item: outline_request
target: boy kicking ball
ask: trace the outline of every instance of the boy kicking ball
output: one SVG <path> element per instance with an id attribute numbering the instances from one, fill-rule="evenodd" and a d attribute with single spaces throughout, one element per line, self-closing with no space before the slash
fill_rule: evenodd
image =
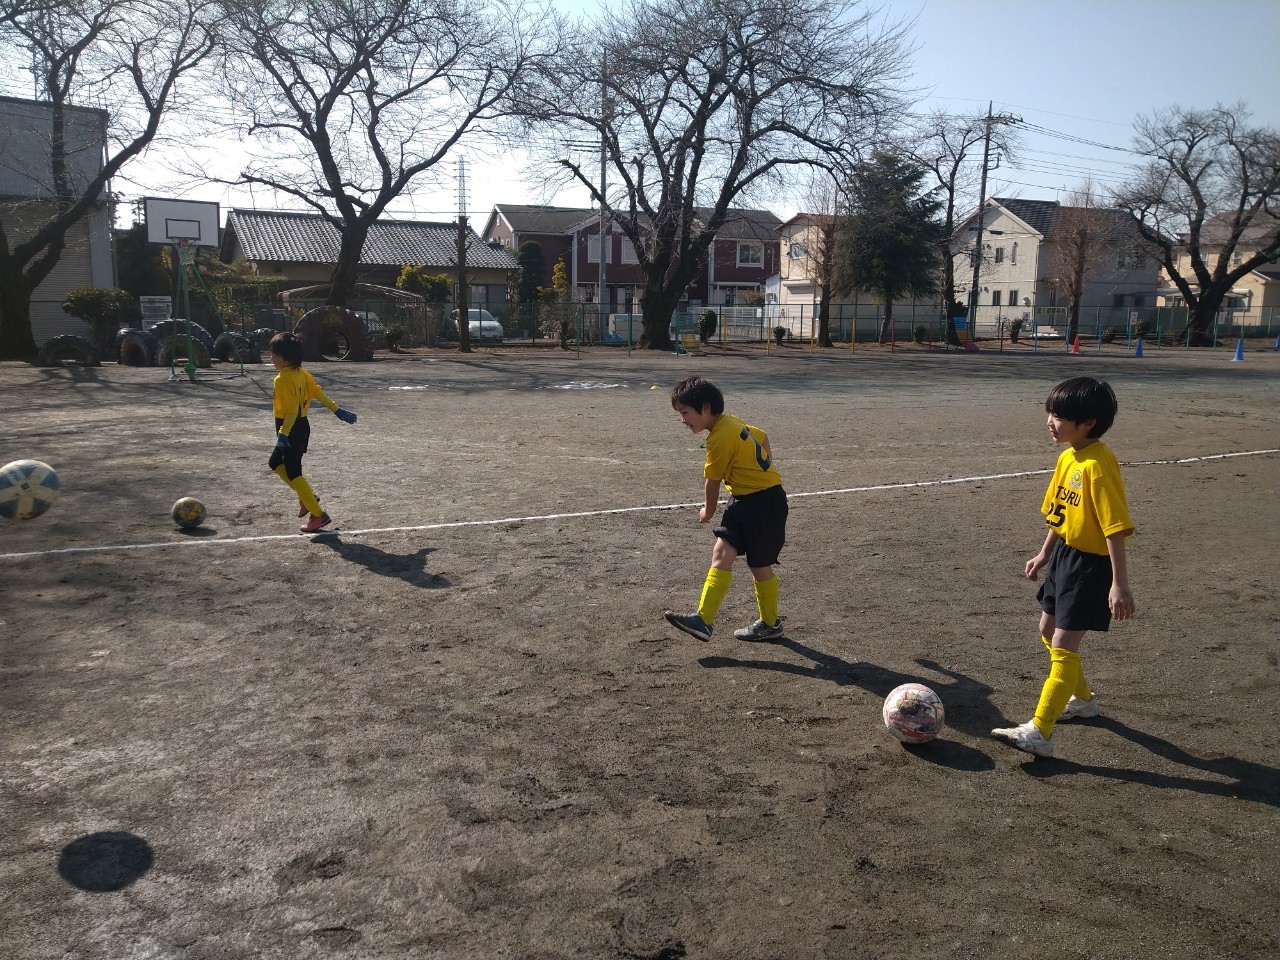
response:
<path id="1" fill-rule="evenodd" d="M 1050 652 L 1050 668 L 1033 719 L 1015 727 L 992 729 L 991 735 L 1035 756 L 1053 757 L 1053 729 L 1060 719 L 1096 717 L 1100 709 L 1082 670 L 1079 648 L 1087 630 L 1107 631 L 1112 617 L 1119 621 L 1132 618 L 1136 606 L 1129 586 L 1125 539 L 1134 532 L 1119 466 L 1113 454 L 1100 439 L 1113 423 L 1119 405 L 1109 384 L 1082 376 L 1055 385 L 1046 402 L 1049 432 L 1055 443 L 1068 445 L 1059 458 L 1041 507 L 1049 530 L 1041 551 L 1026 563 L 1025 576 L 1034 581 L 1044 569 L 1045 579 L 1036 595 L 1043 611 L 1040 623 L 1041 639 Z"/>
<path id="2" fill-rule="evenodd" d="M 706 431 L 705 501 L 699 512 L 699 523 L 708 523 L 717 511 L 720 485 L 723 481 L 731 494 L 720 525 L 714 529 L 716 540 L 697 612 L 683 616 L 666 610 L 663 617 L 675 627 L 703 641 L 710 640 L 717 612 L 732 582 L 732 566 L 738 555 L 744 554 L 753 577 L 759 617 L 751 626 L 735 631 L 737 640 L 756 641 L 780 638 L 784 632 L 778 612 L 778 581 L 773 571 L 784 543 L 788 504 L 779 473 L 773 463 L 768 438 L 762 430 L 724 412 L 724 399 L 720 390 L 708 379 L 691 377 L 674 385 L 670 401 L 686 426 L 696 435 Z"/>
<path id="3" fill-rule="evenodd" d="M 341 407 L 327 396 L 308 371 L 302 368 L 303 344 L 293 333 L 277 333 L 270 341 L 272 361 L 278 372 L 273 382 L 273 407 L 276 429 L 275 446 L 269 459 L 269 466 L 299 497 L 299 516 L 307 518 L 300 528 L 303 533 L 317 533 L 332 522 L 329 515 L 323 511 L 315 494 L 302 472 L 302 458 L 309 449 L 310 428 L 307 415 L 312 399 L 320 403 L 349 425 L 357 422 L 357 414 Z"/>

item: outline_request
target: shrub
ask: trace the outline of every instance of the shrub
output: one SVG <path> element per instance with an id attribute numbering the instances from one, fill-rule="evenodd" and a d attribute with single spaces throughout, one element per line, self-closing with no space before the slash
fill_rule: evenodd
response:
<path id="1" fill-rule="evenodd" d="M 93 331 L 95 344 L 100 352 L 110 351 L 116 334 L 120 327 L 129 325 L 140 319 L 140 309 L 136 300 L 127 291 L 117 288 L 107 289 L 92 287 L 84 287 L 69 291 L 61 307 L 70 315 L 87 322 Z"/>
<path id="2" fill-rule="evenodd" d="M 784 339 L 789 335 L 789 331 L 787 327 L 780 325 L 773 327 L 773 335 L 776 342 L 780 347 Z"/>
<path id="3" fill-rule="evenodd" d="M 1101 335 L 1101 341 L 1108 344 L 1114 342 L 1117 333 L 1114 327 L 1107 326 L 1103 331 Z"/>
<path id="4" fill-rule="evenodd" d="M 926 325 L 921 323 L 916 323 L 912 329 L 914 342 L 918 344 L 925 344 L 928 334 L 928 329 Z"/>
<path id="5" fill-rule="evenodd" d="M 1014 318 L 1010 325 L 1010 341 L 1013 343 L 1018 343 L 1024 322 L 1021 317 Z"/>
<path id="6" fill-rule="evenodd" d="M 714 337 L 717 330 L 718 322 L 718 315 L 714 310 L 707 309 L 700 315 L 698 327 L 699 336 L 702 343 L 707 343 Z"/>
<path id="7" fill-rule="evenodd" d="M 1147 338 L 1152 330 L 1152 325 L 1150 321 L 1145 319 L 1140 321 L 1135 325 L 1134 332 L 1134 338 Z"/>
<path id="8" fill-rule="evenodd" d="M 386 328 L 384 335 L 384 339 L 387 349 L 393 352 L 398 352 L 405 335 L 403 328 L 397 325 L 391 325 Z"/>

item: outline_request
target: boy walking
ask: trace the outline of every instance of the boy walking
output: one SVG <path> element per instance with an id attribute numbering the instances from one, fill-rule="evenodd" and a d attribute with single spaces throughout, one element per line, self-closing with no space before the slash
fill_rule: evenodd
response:
<path id="1" fill-rule="evenodd" d="M 1068 446 L 1059 457 L 1041 508 L 1049 529 L 1041 551 L 1026 563 L 1025 576 L 1035 581 L 1042 569 L 1046 576 L 1036 595 L 1042 610 L 1040 637 L 1050 653 L 1050 668 L 1033 719 L 1015 727 L 993 729 L 991 735 L 1035 756 L 1053 757 L 1053 728 L 1060 719 L 1097 717 L 1100 708 L 1084 675 L 1078 652 L 1087 630 L 1107 631 L 1112 617 L 1119 621 L 1131 618 L 1136 610 L 1128 579 L 1125 540 L 1134 532 L 1118 462 L 1101 438 L 1112 425 L 1119 405 L 1108 383 L 1081 376 L 1055 385 L 1045 402 L 1051 439 Z"/>
<path id="2" fill-rule="evenodd" d="M 300 504 L 298 516 L 308 518 L 300 528 L 303 533 L 316 533 L 332 522 L 329 515 L 323 511 L 314 492 L 302 474 L 302 458 L 308 448 L 310 430 L 307 414 L 311 401 L 316 400 L 332 411 L 339 419 L 351 424 L 356 423 L 358 415 L 341 407 L 327 396 L 308 371 L 302 368 L 303 344 L 293 333 L 278 333 L 270 341 L 273 365 L 279 371 L 274 379 L 273 402 L 276 430 L 276 441 L 268 465 L 298 496 Z"/>
<path id="3" fill-rule="evenodd" d="M 720 525 L 714 529 L 716 540 L 697 612 L 682 616 L 666 610 L 664 617 L 677 628 L 703 641 L 710 640 L 717 612 L 732 582 L 732 565 L 744 553 L 753 578 L 759 617 L 751 626 L 735 631 L 736 639 L 750 641 L 769 640 L 784 636 L 778 609 L 778 581 L 773 569 L 784 543 L 788 504 L 765 432 L 724 411 L 724 397 L 710 380 L 693 376 L 674 385 L 670 401 L 684 423 L 695 435 L 707 431 L 704 471 L 704 503 L 699 512 L 699 523 L 708 523 L 716 513 L 722 481 L 731 493 Z"/>

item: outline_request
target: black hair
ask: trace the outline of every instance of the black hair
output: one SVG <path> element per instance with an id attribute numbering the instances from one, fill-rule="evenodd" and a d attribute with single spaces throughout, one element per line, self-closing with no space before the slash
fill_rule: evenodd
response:
<path id="1" fill-rule="evenodd" d="M 269 344 L 272 353 L 281 357 L 291 367 L 300 367 L 303 359 L 303 346 L 301 340 L 294 333 L 282 332 L 272 337 Z"/>
<path id="2" fill-rule="evenodd" d="M 1060 382 L 1051 391 L 1045 403 L 1045 411 L 1058 417 L 1079 424 L 1094 419 L 1095 424 L 1088 434 L 1089 438 L 1096 439 L 1104 435 L 1114 422 L 1118 407 L 1116 395 L 1108 383 L 1088 377 L 1077 377 Z"/>
<path id="3" fill-rule="evenodd" d="M 724 398 L 718 387 L 708 379 L 697 377 L 691 377 L 674 384 L 671 393 L 671 401 L 673 408 L 684 406 L 701 411 L 704 404 L 709 404 L 712 413 L 718 416 L 724 412 Z"/>

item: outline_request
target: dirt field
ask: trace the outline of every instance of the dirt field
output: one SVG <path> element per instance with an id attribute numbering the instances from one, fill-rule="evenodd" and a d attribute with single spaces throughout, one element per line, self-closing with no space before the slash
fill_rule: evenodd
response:
<path id="1" fill-rule="evenodd" d="M 2 940 L 7 958 L 646 958 L 1036 958 L 1263 958 L 1278 954 L 1277 597 L 1280 353 L 1150 351 L 1146 357 L 791 350 L 769 357 L 486 352 L 312 367 L 329 394 L 361 415 L 355 427 L 316 410 L 307 473 L 341 534 L 299 536 L 295 498 L 265 467 L 272 436 L 269 366 L 246 378 L 167 382 L 167 370 L 0 367 L 0 459 L 41 458 L 58 468 L 65 493 L 44 518 L 0 526 L 0 639 L 3 747 Z M 989 728 L 1029 718 L 1047 667 L 1032 584 L 1020 572 L 1043 538 L 1038 508 L 1056 452 L 1044 427 L 1043 399 L 1053 382 L 1081 371 L 1110 378 L 1122 405 L 1109 441 L 1123 464 L 1138 533 L 1129 543 L 1137 619 L 1087 637 L 1081 652 L 1104 715 L 1057 728 L 1055 760 L 1036 760 L 989 738 Z M 710 644 L 674 632 L 661 611 L 694 609 L 714 538 L 696 519 L 703 452 L 669 407 L 669 385 L 693 371 L 716 379 L 732 411 L 767 429 L 792 505 L 781 579 L 787 641 L 738 644 L 731 631 L 755 618 L 749 573 L 740 567 Z M 904 749 L 881 726 L 881 698 L 907 679 L 929 683 L 946 701 L 948 728 L 932 745 Z M 201 497 L 211 514 L 197 535 L 178 533 L 167 513 L 181 495 Z"/>

